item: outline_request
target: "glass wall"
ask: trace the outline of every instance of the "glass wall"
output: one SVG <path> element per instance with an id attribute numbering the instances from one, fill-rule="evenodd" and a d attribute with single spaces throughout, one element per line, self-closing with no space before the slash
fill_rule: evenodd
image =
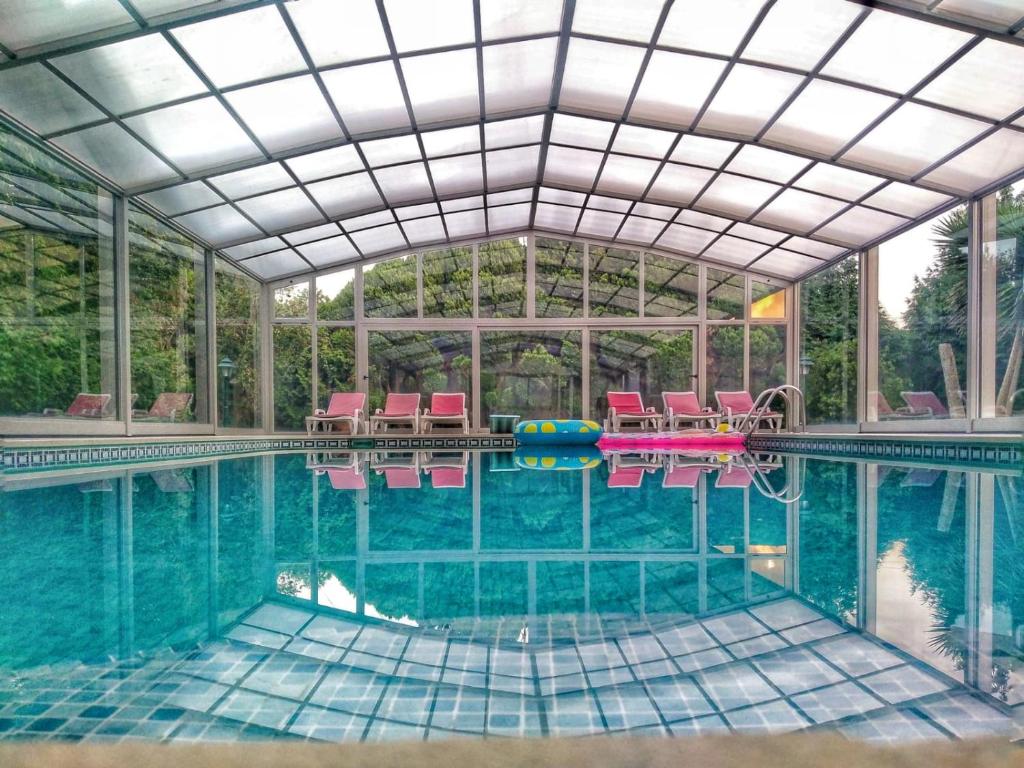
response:
<path id="1" fill-rule="evenodd" d="M 116 418 L 116 360 L 114 334 L 113 216 L 111 195 L 70 168 L 13 135 L 0 122 L 0 416 L 44 416 L 96 421 Z"/>
<path id="2" fill-rule="evenodd" d="M 261 426 L 260 401 L 260 345 L 259 330 L 260 284 L 240 272 L 226 261 L 218 257 L 215 263 L 216 331 L 216 374 L 218 404 L 217 423 L 220 427 L 237 428 L 256 428 Z"/>
<path id="3" fill-rule="evenodd" d="M 309 323 L 310 307 L 310 283 L 304 281 L 276 288 L 273 292 L 273 313 L 275 322 L 272 329 L 274 426 L 275 431 L 298 430 L 304 428 L 304 418 L 312 413 L 312 327 Z"/>
<path id="4" fill-rule="evenodd" d="M 715 404 L 715 391 L 735 391 L 744 389 L 744 344 L 745 328 L 741 325 L 718 325 L 707 327 L 706 387 L 708 404 Z"/>
<path id="5" fill-rule="evenodd" d="M 582 414 L 581 331 L 507 330 L 480 330 L 480 385 L 483 422 L 492 414 L 517 414 L 525 418 L 579 418 Z"/>
<path id="6" fill-rule="evenodd" d="M 589 254 L 589 316 L 594 317 L 608 316 L 625 317 L 637 317 L 639 313 L 639 265 L 640 253 L 610 247 L 591 245 L 588 250 Z"/>
<path id="7" fill-rule="evenodd" d="M 582 317 L 584 313 L 584 262 L 584 243 L 537 237 L 535 243 L 535 301 L 537 317 L 554 318 Z"/>
<path id="8" fill-rule="evenodd" d="M 422 255 L 423 289 L 423 313 L 425 317 L 473 317 L 473 259 L 472 246 L 460 246 L 447 249 L 427 252 Z"/>
<path id="9" fill-rule="evenodd" d="M 754 397 L 766 389 L 779 386 L 787 382 L 786 374 L 787 326 L 772 324 L 751 324 L 749 332 L 749 389 Z"/>
<path id="10" fill-rule="evenodd" d="M 418 317 L 418 260 L 416 255 L 409 255 L 370 265 L 363 268 L 364 313 L 367 318 L 403 318 Z"/>
<path id="11" fill-rule="evenodd" d="M 662 409 L 661 393 L 668 391 L 684 391 L 695 390 L 693 344 L 693 332 L 689 330 L 652 330 L 617 329 L 613 330 L 593 330 L 590 334 L 590 414 L 592 418 L 602 419 L 607 415 L 607 391 L 640 391 L 645 406 L 655 406 L 660 413 Z"/>
<path id="12" fill-rule="evenodd" d="M 198 245 L 143 211 L 129 204 L 128 209 L 129 244 L 129 305 L 133 420 L 163 422 L 208 421 L 206 383 L 209 370 L 207 356 L 205 253 Z"/>
<path id="13" fill-rule="evenodd" d="M 696 317 L 698 313 L 699 275 L 699 267 L 695 264 L 656 254 L 646 253 L 644 257 L 645 261 L 644 288 L 645 301 L 644 312 L 646 317 Z"/>
<path id="14" fill-rule="evenodd" d="M 523 237 L 481 243 L 478 248 L 478 310 L 480 318 L 521 318 L 526 316 L 527 239 Z"/>
<path id="15" fill-rule="evenodd" d="M 470 331 L 395 331 L 383 331 L 369 331 L 368 336 L 369 410 L 383 407 L 388 392 L 417 393 L 422 395 L 421 408 L 429 407 L 431 394 L 438 392 L 466 393 L 467 407 L 471 409 L 472 342 Z"/>

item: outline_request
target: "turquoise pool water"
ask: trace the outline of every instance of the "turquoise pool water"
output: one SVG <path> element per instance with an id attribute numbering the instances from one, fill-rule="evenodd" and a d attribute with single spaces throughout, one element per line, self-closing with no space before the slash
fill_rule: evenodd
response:
<path id="1" fill-rule="evenodd" d="M 1020 475 L 771 456 L 697 460 L 679 456 L 563 457 L 548 463 L 541 457 L 459 452 L 400 454 L 282 454 L 65 475 L 9 476 L 0 490 L 0 738 L 207 741 L 265 738 L 361 740 L 642 733 L 682 735 L 714 731 L 835 729 L 852 738 L 888 741 L 994 734 L 1021 739 L 1024 695 L 1024 520 Z M 573 468 L 545 472 L 545 463 Z"/>

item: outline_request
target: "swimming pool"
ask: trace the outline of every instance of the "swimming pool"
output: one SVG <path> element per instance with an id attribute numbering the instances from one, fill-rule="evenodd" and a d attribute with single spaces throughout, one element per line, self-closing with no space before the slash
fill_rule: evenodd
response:
<path id="1" fill-rule="evenodd" d="M 294 453 L 9 478 L 0 494 L 0 738 L 209 741 L 263 738 L 343 741 L 469 737 L 833 729 L 853 738 L 887 741 L 994 734 L 1020 740 L 1024 678 L 1024 523 L 1019 474 L 778 456 L 698 462 L 685 456 L 541 457 L 500 452 Z"/>

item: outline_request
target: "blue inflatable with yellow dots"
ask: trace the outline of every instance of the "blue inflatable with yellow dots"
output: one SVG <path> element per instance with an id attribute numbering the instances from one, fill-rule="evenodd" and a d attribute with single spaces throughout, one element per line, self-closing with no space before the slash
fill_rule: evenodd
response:
<path id="1" fill-rule="evenodd" d="M 596 421 L 576 419 L 539 419 L 519 422 L 514 433 L 518 443 L 525 445 L 593 445 L 600 439 L 603 430 Z"/>
<path id="2" fill-rule="evenodd" d="M 596 446 L 580 445 L 569 445 L 535 446 L 526 445 L 516 448 L 513 457 L 515 466 L 523 469 L 557 471 L 567 471 L 591 469 L 598 466 L 603 461 L 603 455 Z"/>

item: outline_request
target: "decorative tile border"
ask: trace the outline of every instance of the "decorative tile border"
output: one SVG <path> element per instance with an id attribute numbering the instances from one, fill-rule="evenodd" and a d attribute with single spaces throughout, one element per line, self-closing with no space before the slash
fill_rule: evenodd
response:
<path id="1" fill-rule="evenodd" d="M 843 439 L 832 436 L 755 434 L 748 439 L 748 446 L 751 450 L 778 453 L 803 453 L 816 455 L 913 462 L 937 462 L 976 465 L 980 467 L 1021 468 L 1024 463 L 1024 444 L 1001 442 L 997 443 L 980 440 L 937 438 L 922 441 L 880 437 Z"/>
<path id="2" fill-rule="evenodd" d="M 92 467 L 106 465 L 187 459 L 288 450 L 321 451 L 375 450 L 472 449 L 509 449 L 515 447 L 516 442 L 513 436 L 470 435 L 458 437 L 413 436 L 398 437 L 366 436 L 325 438 L 321 437 L 274 437 L 232 440 L 192 440 L 87 446 L 39 447 L 6 447 L 2 449 L 2 469 L 4 473 L 16 473 L 63 468 Z"/>

